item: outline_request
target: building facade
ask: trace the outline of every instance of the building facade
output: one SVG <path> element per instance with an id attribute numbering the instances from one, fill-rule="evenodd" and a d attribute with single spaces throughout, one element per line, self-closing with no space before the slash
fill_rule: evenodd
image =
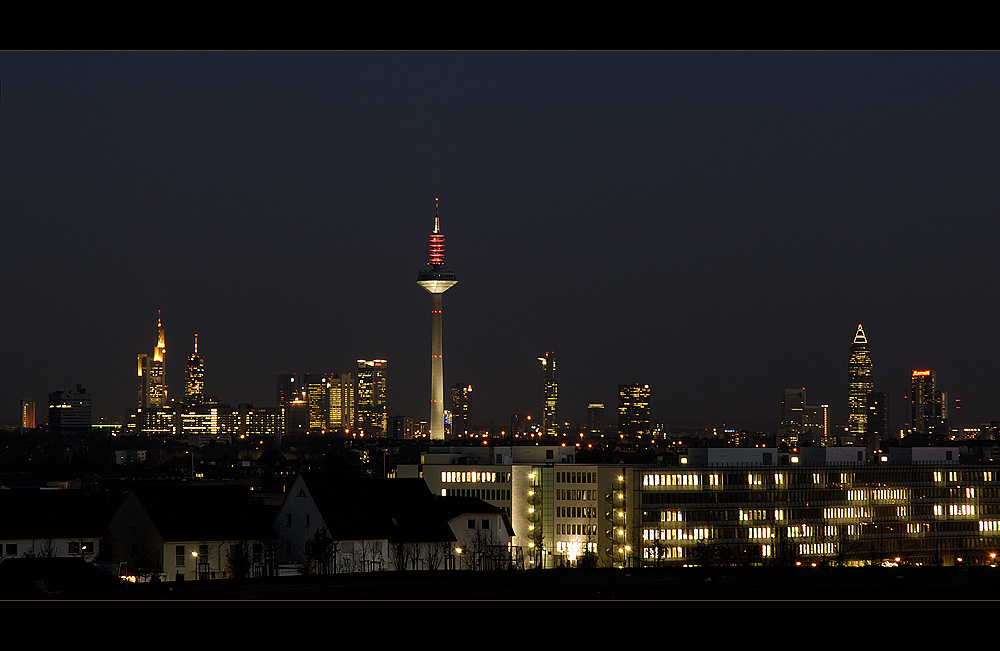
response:
<path id="1" fill-rule="evenodd" d="M 556 436 L 558 424 L 558 386 L 556 372 L 556 362 L 553 351 L 546 351 L 544 357 L 538 357 L 542 367 L 543 387 L 543 415 L 541 427 L 541 433 L 548 436 Z"/>
<path id="2" fill-rule="evenodd" d="M 74 432 L 79 433 L 85 433 L 90 431 L 92 423 L 92 400 L 86 389 L 77 383 L 75 390 L 57 391 L 49 394 L 49 402 L 48 409 L 50 430 L 56 433 Z"/>
<path id="3" fill-rule="evenodd" d="M 198 353 L 198 335 L 195 334 L 192 354 L 188 356 L 185 368 L 185 403 L 188 405 L 197 405 L 205 402 L 205 389 L 204 385 L 205 367 L 205 358 Z"/>
<path id="4" fill-rule="evenodd" d="M 947 392 L 938 391 L 936 387 L 936 374 L 934 370 L 912 370 L 911 375 L 911 432 L 925 438 L 928 445 L 941 445 L 950 438 L 947 405 Z"/>
<path id="5" fill-rule="evenodd" d="M 650 414 L 650 389 L 648 384 L 626 384 L 618 386 L 619 398 L 619 434 L 630 437 L 641 436 L 650 436 L 652 429 Z"/>
<path id="6" fill-rule="evenodd" d="M 358 359 L 357 390 L 355 408 L 355 428 L 361 431 L 372 433 L 378 433 L 385 432 L 387 427 L 386 387 L 387 361 L 382 359 L 368 360 Z"/>

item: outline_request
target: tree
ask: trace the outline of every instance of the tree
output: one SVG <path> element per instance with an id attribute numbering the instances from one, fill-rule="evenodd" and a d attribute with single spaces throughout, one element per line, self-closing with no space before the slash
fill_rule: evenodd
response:
<path id="1" fill-rule="evenodd" d="M 252 548 L 250 542 L 246 540 L 240 540 L 235 542 L 231 542 L 228 547 L 226 553 L 226 572 L 232 578 L 239 580 L 249 578 L 253 562 L 252 555 Z"/>
<path id="2" fill-rule="evenodd" d="M 335 551 L 334 541 L 326 528 L 322 527 L 316 530 L 313 535 L 306 540 L 304 545 L 302 574 L 321 574 L 330 573 Z"/>
<path id="3" fill-rule="evenodd" d="M 411 569 L 418 569 L 421 551 L 419 544 L 412 542 L 393 542 L 389 547 L 390 563 L 395 570 L 400 571 Z"/>

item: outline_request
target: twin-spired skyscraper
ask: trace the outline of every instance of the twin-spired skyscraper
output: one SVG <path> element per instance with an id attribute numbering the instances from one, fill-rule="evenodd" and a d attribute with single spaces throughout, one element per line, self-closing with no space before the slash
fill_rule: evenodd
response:
<path id="1" fill-rule="evenodd" d="M 430 438 L 436 440 L 444 440 L 444 395 L 442 339 L 442 294 L 457 283 L 457 278 L 445 264 L 444 236 L 441 232 L 438 211 L 438 198 L 435 198 L 435 212 L 434 229 L 429 238 L 429 259 L 427 267 L 419 272 L 417 283 L 432 295 L 432 344 L 431 361 Z"/>

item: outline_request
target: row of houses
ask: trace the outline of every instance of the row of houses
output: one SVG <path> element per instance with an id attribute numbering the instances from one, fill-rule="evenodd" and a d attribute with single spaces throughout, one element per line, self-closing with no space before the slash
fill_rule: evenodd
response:
<path id="1" fill-rule="evenodd" d="M 259 498 L 246 486 L 183 484 L 146 485 L 131 489 L 117 505 L 109 504 L 110 499 L 76 490 L 0 490 L 0 546 L 4 558 L 74 556 L 106 564 L 117 573 L 135 581 L 162 580 L 166 581 L 360 571 L 428 569 L 495 569 L 511 565 L 510 541 L 514 533 L 504 510 L 477 499 L 434 496 L 422 480 L 373 479 L 335 473 L 305 473 L 299 476 L 278 505 Z"/>

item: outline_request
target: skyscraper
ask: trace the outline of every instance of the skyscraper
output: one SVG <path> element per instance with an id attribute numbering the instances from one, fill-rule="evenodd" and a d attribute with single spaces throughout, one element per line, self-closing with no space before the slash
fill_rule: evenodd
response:
<path id="1" fill-rule="evenodd" d="M 185 371 L 185 403 L 188 405 L 196 405 L 205 403 L 204 378 L 205 367 L 204 364 L 204 358 L 198 354 L 198 335 L 195 333 L 193 353 L 188 356 Z"/>
<path id="2" fill-rule="evenodd" d="M 165 379 L 165 336 L 161 318 L 158 310 L 158 340 L 152 356 L 142 354 L 138 354 L 138 405 L 140 409 L 155 408 L 159 409 L 167 406 L 167 389 Z"/>
<path id="3" fill-rule="evenodd" d="M 451 393 L 451 401 L 453 418 L 452 429 L 452 434 L 463 434 L 467 432 L 469 428 L 469 400 L 472 389 L 472 385 L 464 384 L 457 384 L 452 386 Z"/>
<path id="4" fill-rule="evenodd" d="M 546 351 L 544 357 L 539 357 L 542 367 L 544 400 L 542 426 L 542 434 L 549 436 L 555 436 L 557 431 L 558 419 L 557 407 L 558 399 L 558 386 L 556 376 L 556 362 L 553 351 Z"/>
<path id="5" fill-rule="evenodd" d="M 327 375 L 329 390 L 329 408 L 328 427 L 335 429 L 349 429 L 354 427 L 355 393 L 354 379 L 351 373 L 342 373 Z"/>
<path id="6" fill-rule="evenodd" d="M 627 436 L 647 436 L 651 434 L 650 402 L 650 390 L 649 385 L 629 384 L 627 385 L 619 385 L 619 434 Z"/>
<path id="7" fill-rule="evenodd" d="M 91 397 L 81 385 L 77 384 L 75 390 L 54 392 L 49 394 L 49 426 L 51 431 L 55 433 L 73 432 L 82 433 L 89 432 L 92 424 L 91 415 L 92 406 Z"/>
<path id="8" fill-rule="evenodd" d="M 430 423 L 430 439 L 435 440 L 444 440 L 444 398 L 442 324 L 442 294 L 457 283 L 457 278 L 445 265 L 444 237 L 440 230 L 440 222 L 438 214 L 438 199 L 435 197 L 435 218 L 434 229 L 430 236 L 428 266 L 419 273 L 417 283 L 432 295 L 432 329 Z M 385 425 L 383 418 L 383 430 Z"/>
<path id="9" fill-rule="evenodd" d="M 947 393 L 936 390 L 936 374 L 934 370 L 912 370 L 911 375 L 911 423 L 912 431 L 926 437 L 928 445 L 942 445 L 951 436 L 948 430 L 947 411 Z"/>
<path id="10" fill-rule="evenodd" d="M 385 433 L 387 426 L 386 393 L 386 381 L 387 361 L 378 359 L 374 360 L 368 360 L 358 359 L 357 392 L 355 406 L 355 428 L 368 433 Z"/>
<path id="11" fill-rule="evenodd" d="M 848 367 L 849 379 L 849 397 L 848 434 L 856 436 L 863 440 L 867 434 L 868 402 L 868 394 L 875 390 L 872 377 L 873 368 L 866 337 L 861 324 L 859 324 L 852 344 Z"/>
<path id="12" fill-rule="evenodd" d="M 329 410 L 329 381 L 325 374 L 306 374 L 304 382 L 309 411 L 309 430 L 324 429 L 328 428 Z"/>
<path id="13" fill-rule="evenodd" d="M 36 405 L 35 401 L 21 400 L 21 429 L 34 429 L 36 426 Z"/>
<path id="14" fill-rule="evenodd" d="M 588 403 L 588 432 L 592 434 L 603 434 L 604 428 L 604 411 L 605 407 L 603 403 Z"/>

